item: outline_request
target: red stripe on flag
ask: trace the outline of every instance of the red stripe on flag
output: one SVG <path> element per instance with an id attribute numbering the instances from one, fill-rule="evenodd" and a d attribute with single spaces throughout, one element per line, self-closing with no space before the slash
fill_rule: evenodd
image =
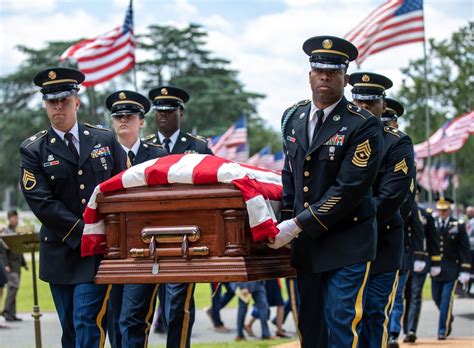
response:
<path id="1" fill-rule="evenodd" d="M 83 235 L 81 243 L 81 256 L 84 257 L 91 256 L 99 254 L 105 254 L 106 248 L 106 243 L 105 245 L 106 240 L 105 235 L 101 234 L 86 234 L 88 235 Z"/>
<path id="2" fill-rule="evenodd" d="M 132 60 L 129 64 L 122 69 L 118 70 L 113 73 L 106 75 L 98 79 L 87 81 L 85 81 L 81 84 L 85 87 L 89 87 L 109 80 L 116 76 L 121 74 L 129 70 L 134 67 L 135 62 L 133 61 Z M 135 58 L 133 57 L 135 56 L 131 55 L 129 56 Z"/>
<path id="3" fill-rule="evenodd" d="M 145 169 L 145 179 L 148 185 L 164 185 L 168 184 L 168 174 L 170 167 L 179 161 L 184 155 L 171 155 L 162 157 L 151 166 Z"/>
<path id="4" fill-rule="evenodd" d="M 193 170 L 192 176 L 194 184 L 203 184 L 214 183 L 218 182 L 218 170 L 224 163 L 228 163 L 229 161 L 219 157 L 213 156 L 206 156 Z"/>
<path id="5" fill-rule="evenodd" d="M 107 192 L 119 190 L 123 189 L 122 177 L 125 171 L 124 171 L 116 175 L 115 176 L 100 184 L 99 183 L 100 191 L 103 192 Z"/>

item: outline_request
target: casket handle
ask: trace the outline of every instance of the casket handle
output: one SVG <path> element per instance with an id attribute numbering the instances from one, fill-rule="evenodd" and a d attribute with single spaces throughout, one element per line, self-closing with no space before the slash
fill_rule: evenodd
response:
<path id="1" fill-rule="evenodd" d="M 141 241 L 147 244 L 151 243 L 152 237 L 156 238 L 155 239 L 156 243 L 184 243 L 184 236 L 190 242 L 197 242 L 200 238 L 200 230 L 198 226 L 174 226 L 170 227 L 146 227 L 142 229 L 141 234 Z"/>

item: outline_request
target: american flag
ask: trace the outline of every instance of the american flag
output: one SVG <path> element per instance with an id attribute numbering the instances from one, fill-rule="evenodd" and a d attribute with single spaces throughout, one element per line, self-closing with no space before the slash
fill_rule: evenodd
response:
<path id="1" fill-rule="evenodd" d="M 271 151 L 271 146 L 267 145 L 258 152 L 248 159 L 247 163 L 256 166 L 267 169 L 271 169 L 274 160 L 274 156 Z"/>
<path id="2" fill-rule="evenodd" d="M 82 256 L 87 256 L 105 253 L 105 227 L 103 219 L 97 209 L 96 197 L 100 193 L 109 193 L 127 188 L 154 185 L 166 185 L 174 183 L 199 185 L 221 183 L 232 183 L 239 189 L 246 204 L 252 236 L 255 241 L 263 240 L 274 237 L 278 233 L 276 217 L 279 213 L 282 190 L 281 175 L 275 172 L 266 170 L 243 164 L 239 164 L 216 156 L 196 154 L 186 154 L 184 155 L 171 155 L 148 161 L 132 167 L 96 186 L 84 213 L 84 219 L 85 225 L 82 238 L 81 249 Z"/>
<path id="3" fill-rule="evenodd" d="M 274 154 L 274 156 L 273 161 L 269 169 L 281 172 L 284 165 L 284 155 L 283 151 L 280 151 Z"/>
<path id="4" fill-rule="evenodd" d="M 436 131 L 433 135 L 431 135 L 427 141 L 414 145 L 415 154 L 416 158 L 424 158 L 428 157 L 428 141 L 430 146 L 430 154 L 433 156 L 442 153 L 452 153 L 457 151 L 462 148 L 468 139 L 470 134 L 474 134 L 474 111 L 470 112 L 444 123 L 442 127 Z"/>
<path id="5" fill-rule="evenodd" d="M 214 137 L 211 141 L 211 148 L 214 154 L 217 156 L 241 162 L 245 162 L 248 158 L 247 133 L 247 124 L 245 116 L 241 116 L 225 133 L 220 136 Z M 238 160 L 233 156 L 238 154 L 239 156 Z M 239 146 L 239 148 L 235 147 Z"/>
<path id="6" fill-rule="evenodd" d="M 135 49 L 136 45 L 133 30 L 133 19 L 132 0 L 130 2 L 123 25 L 112 30 L 95 38 L 82 40 L 78 43 L 71 46 L 61 55 L 61 60 L 70 59 L 77 62 L 78 68 L 84 73 L 86 77 L 83 85 L 86 87 L 95 85 L 111 79 L 133 68 L 135 61 Z"/>
<path id="7" fill-rule="evenodd" d="M 424 33 L 423 0 L 388 0 L 377 8 L 371 13 L 356 27 L 349 32 L 345 37 L 348 41 L 352 42 L 359 50 L 359 54 L 356 63 L 360 65 L 367 57 L 371 55 L 392 47 L 411 43 L 424 41 Z"/>

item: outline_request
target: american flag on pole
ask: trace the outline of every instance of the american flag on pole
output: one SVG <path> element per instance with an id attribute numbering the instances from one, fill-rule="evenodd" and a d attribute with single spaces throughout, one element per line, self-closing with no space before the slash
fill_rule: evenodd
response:
<path id="1" fill-rule="evenodd" d="M 136 45 L 133 30 L 133 19 L 132 0 L 130 2 L 123 25 L 112 30 L 95 38 L 82 40 L 78 43 L 71 46 L 61 55 L 61 60 L 70 59 L 77 62 L 78 68 L 84 73 L 86 77 L 83 84 L 86 88 L 109 80 L 133 68 L 135 61 L 135 49 Z"/>
<path id="2" fill-rule="evenodd" d="M 186 154 L 182 155 L 171 155 L 148 161 L 132 167 L 96 186 L 83 215 L 85 224 L 82 238 L 81 249 L 82 256 L 87 256 L 104 253 L 105 229 L 103 218 L 97 210 L 96 196 L 100 193 L 117 191 L 128 188 L 151 185 L 165 185 L 174 183 L 199 185 L 221 183 L 232 183 L 239 189 L 246 204 L 252 236 L 256 241 L 274 237 L 277 233 L 277 217 L 279 213 L 282 190 L 281 175 L 275 172 L 244 164 L 236 163 L 216 156 L 196 154 Z"/>
<path id="3" fill-rule="evenodd" d="M 247 131 L 246 116 L 241 116 L 225 133 L 220 136 L 214 137 L 211 141 L 211 148 L 214 154 L 217 156 L 240 162 L 245 162 L 248 158 Z M 238 154 L 238 158 L 234 156 Z"/>
<path id="4" fill-rule="evenodd" d="M 256 166 L 261 167 L 267 169 L 271 169 L 274 160 L 274 156 L 271 151 L 271 146 L 267 145 L 258 152 L 248 159 L 247 163 Z"/>
<path id="5" fill-rule="evenodd" d="M 284 155 L 283 151 L 280 151 L 274 154 L 273 162 L 269 168 L 269 169 L 281 172 L 284 165 Z"/>
<path id="6" fill-rule="evenodd" d="M 354 44 L 359 49 L 359 54 L 356 62 L 359 66 L 368 56 L 393 47 L 416 42 L 424 42 L 424 36 L 423 0 L 388 0 L 377 8 L 371 13 L 357 26 L 344 36 L 346 39 Z"/>

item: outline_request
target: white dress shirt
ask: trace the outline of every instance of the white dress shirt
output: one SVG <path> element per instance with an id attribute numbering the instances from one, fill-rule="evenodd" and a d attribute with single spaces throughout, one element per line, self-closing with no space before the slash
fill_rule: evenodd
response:
<path id="1" fill-rule="evenodd" d="M 311 143 L 314 135 L 313 133 L 317 122 L 317 118 L 316 113 L 319 109 L 314 103 L 312 100 L 311 105 L 310 114 L 307 126 L 308 141 L 310 145 Z M 324 123 L 329 114 L 333 111 L 341 99 L 340 100 L 324 109 L 323 110 L 324 114 L 323 118 L 322 123 Z"/>
<path id="2" fill-rule="evenodd" d="M 79 155 L 80 155 L 79 135 L 78 125 L 77 121 L 71 129 L 70 129 L 68 133 L 71 133 L 73 136 L 73 143 Z M 61 131 L 57 129 L 52 126 L 53 130 L 59 135 L 61 139 L 65 142 L 66 146 L 68 145 L 68 140 L 63 136 L 67 133 Z"/>
<path id="3" fill-rule="evenodd" d="M 139 149 L 140 143 L 140 139 L 138 138 L 136 142 L 134 144 L 131 149 L 128 148 L 122 144 L 121 145 L 123 149 L 124 149 L 128 156 L 128 152 L 131 151 L 133 152 L 136 157 L 137 154 Z"/>
<path id="4" fill-rule="evenodd" d="M 180 129 L 179 129 L 170 137 L 169 138 L 170 140 L 169 145 L 170 153 L 172 152 L 173 148 L 177 141 L 177 139 L 179 135 Z M 166 138 L 162 133 L 158 132 L 158 135 L 160 143 L 163 144 L 164 139 L 166 139 Z"/>

